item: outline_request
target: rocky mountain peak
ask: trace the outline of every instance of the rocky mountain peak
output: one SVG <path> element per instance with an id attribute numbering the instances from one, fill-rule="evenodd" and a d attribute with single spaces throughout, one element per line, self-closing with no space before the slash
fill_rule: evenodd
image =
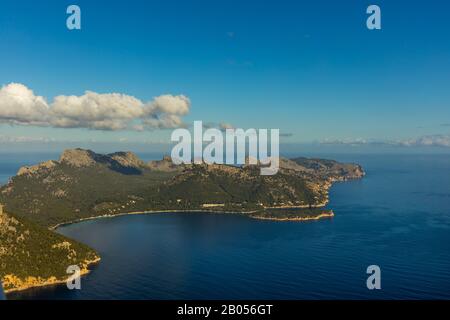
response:
<path id="1" fill-rule="evenodd" d="M 125 167 L 132 167 L 136 168 L 143 167 L 145 164 L 137 155 L 131 152 L 115 152 L 117 153 L 109 154 L 108 156 L 115 161 L 116 161 L 121 165 Z"/>
<path id="2" fill-rule="evenodd" d="M 60 157 L 59 162 L 67 164 L 74 167 L 85 167 L 93 165 L 102 157 L 91 150 L 87 150 L 76 148 L 78 149 L 68 149 L 64 151 Z"/>

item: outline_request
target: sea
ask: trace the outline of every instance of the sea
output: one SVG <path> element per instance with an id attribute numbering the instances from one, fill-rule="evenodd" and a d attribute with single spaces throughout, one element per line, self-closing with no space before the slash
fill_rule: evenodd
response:
<path id="1" fill-rule="evenodd" d="M 285 222 L 257 220 L 233 214 L 166 213 L 127 216 L 87 221 L 60 227 L 57 232 L 95 248 L 102 257 L 101 263 L 93 268 L 90 274 L 81 278 L 81 290 L 69 290 L 63 285 L 33 289 L 7 295 L 9 299 L 319 299 L 450 299 L 450 154 L 330 154 L 322 157 L 362 164 L 367 174 L 363 179 L 338 183 L 331 188 L 329 208 L 335 212 L 334 218 L 305 222 Z M 58 158 L 57 154 L 15 154 L 0 154 L 0 183 L 5 183 L 21 166 Z M 379 266 L 380 289 L 368 289 L 367 281 L 371 274 L 367 272 L 368 266 Z M 148 160 L 156 155 L 141 155 Z"/>

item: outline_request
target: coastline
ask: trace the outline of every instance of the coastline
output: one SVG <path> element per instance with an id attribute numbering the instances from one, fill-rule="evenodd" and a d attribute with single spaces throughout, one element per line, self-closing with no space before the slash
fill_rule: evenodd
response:
<path id="1" fill-rule="evenodd" d="M 172 210 L 147 210 L 143 211 L 127 212 L 115 214 L 107 214 L 82 218 L 57 224 L 48 228 L 49 230 L 54 231 L 60 227 L 86 221 L 101 219 L 113 218 L 122 216 L 135 215 L 141 215 L 163 213 L 199 213 L 222 214 L 237 214 L 244 215 L 250 218 L 257 219 L 262 219 L 258 216 L 253 214 L 262 211 L 266 209 L 297 209 L 318 208 L 322 208 L 327 205 L 328 201 L 310 206 L 283 206 L 265 207 L 261 210 L 243 211 L 236 211 L 206 210 L 202 209 L 182 210 L 178 209 Z M 329 213 L 322 213 L 317 216 L 305 217 L 300 219 L 296 218 L 291 218 L 269 219 L 276 221 L 298 221 L 319 220 L 320 218 L 324 218 L 329 217 Z"/>
<path id="2" fill-rule="evenodd" d="M 237 214 L 246 216 L 251 219 L 281 222 L 296 222 L 315 221 L 334 217 L 335 215 L 332 210 L 326 211 L 314 216 L 309 216 L 301 217 L 297 216 L 291 217 L 280 217 L 280 218 L 255 214 L 268 209 L 295 209 L 322 208 L 326 206 L 329 202 L 328 192 L 331 187 L 337 181 L 333 181 L 325 185 L 325 189 L 327 193 L 326 198 L 323 202 L 318 203 L 314 205 L 289 205 L 266 207 L 257 210 L 245 211 L 209 210 L 203 209 L 182 210 L 178 209 L 172 210 L 151 210 L 128 212 L 124 212 L 116 214 L 106 214 L 77 219 L 75 220 L 59 223 L 53 226 L 48 227 L 48 230 L 55 231 L 60 227 L 78 223 L 86 221 L 132 215 L 140 215 L 162 213 L 199 213 L 222 214 Z M 16 288 L 4 290 L 5 294 L 28 290 L 33 288 L 44 287 L 66 283 L 67 279 L 58 280 L 54 277 L 47 279 L 40 279 L 33 278 L 32 281 L 26 282 Z M 90 274 L 89 266 L 97 264 L 101 261 L 101 257 L 97 257 L 94 260 L 85 262 L 81 271 L 81 277 Z"/>
<path id="3" fill-rule="evenodd" d="M 141 215 L 161 213 L 198 213 L 221 214 L 237 214 L 245 216 L 251 219 L 281 222 L 296 222 L 315 221 L 334 217 L 334 213 L 331 209 L 327 212 L 323 212 L 315 216 L 295 217 L 284 217 L 280 218 L 260 215 L 255 214 L 268 209 L 296 209 L 319 208 L 325 207 L 329 203 L 328 193 L 324 202 L 313 205 L 289 205 L 266 207 L 257 210 L 245 211 L 209 210 L 203 209 L 182 210 L 178 209 L 172 210 L 151 210 L 128 212 L 124 212 L 116 214 L 105 214 L 96 216 L 92 216 L 64 222 L 48 227 L 48 230 L 55 231 L 60 227 L 78 223 L 86 221 L 132 215 Z M 4 290 L 5 294 L 24 291 L 34 288 L 44 287 L 62 284 L 66 283 L 67 279 L 58 280 L 55 276 L 48 279 L 35 278 L 31 277 L 31 280 L 20 281 L 25 282 L 16 288 Z M 81 271 L 80 275 L 84 276 L 90 273 L 89 267 L 93 265 L 97 264 L 101 261 L 101 257 L 97 257 L 94 260 L 85 262 Z M 330 183 L 325 186 L 325 190 L 328 192 L 333 183 Z"/>
<path id="4" fill-rule="evenodd" d="M 4 293 L 7 294 L 15 292 L 19 292 L 28 290 L 34 288 L 44 287 L 62 284 L 66 283 L 70 276 L 68 278 L 59 280 L 55 277 L 51 277 L 47 279 L 44 279 L 32 277 L 28 277 L 25 281 L 19 280 L 22 284 L 15 288 L 8 289 L 4 289 Z M 88 260 L 84 261 L 82 269 L 80 271 L 80 276 L 84 276 L 90 273 L 92 271 L 88 268 L 93 265 L 97 264 L 101 261 L 101 257 L 97 257 L 93 260 Z M 3 282 L 3 286 L 5 285 Z"/>
<path id="5" fill-rule="evenodd" d="M 121 216 L 134 215 L 141 215 L 159 213 L 200 213 L 223 214 L 240 214 L 252 219 L 261 220 L 278 221 L 282 222 L 289 221 L 314 221 L 326 218 L 330 218 L 334 217 L 334 211 L 324 212 L 316 216 L 296 217 L 289 218 L 287 217 L 279 218 L 254 215 L 254 214 L 262 210 L 244 211 L 229 211 L 207 210 L 196 210 L 157 210 L 141 211 L 125 213 L 121 213 L 113 215 L 103 215 L 84 218 L 58 224 L 49 228 L 49 230 L 55 231 L 59 227 L 73 224 L 85 221 L 109 218 L 113 218 Z M 22 284 L 15 288 L 4 290 L 5 294 L 16 292 L 25 291 L 34 288 L 44 287 L 66 283 L 67 279 L 58 280 L 55 276 L 48 279 L 30 277 L 23 281 L 19 280 Z M 85 261 L 79 275 L 84 276 L 89 274 L 91 270 L 88 268 L 91 266 L 97 264 L 101 261 L 101 257 L 96 257 L 96 259 Z M 280 206 L 278 207 L 267 207 L 268 209 L 305 208 L 304 206 Z M 317 205 L 313 208 L 323 207 L 325 205 Z"/>
<path id="6" fill-rule="evenodd" d="M 122 216 L 133 215 L 141 215 L 161 213 L 201 213 L 224 214 L 241 214 L 246 215 L 254 213 L 260 210 L 246 211 L 241 212 L 237 211 L 230 211 L 208 210 L 194 209 L 192 210 L 147 210 L 143 211 L 127 212 L 115 214 L 106 214 L 97 216 L 93 216 L 60 223 L 55 225 L 48 228 L 49 230 L 53 231 L 60 227 L 69 225 L 81 222 L 100 219 L 113 218 Z"/>
<path id="7" fill-rule="evenodd" d="M 260 220 L 281 221 L 311 221 L 318 220 L 326 218 L 330 218 L 334 217 L 334 213 L 332 210 L 328 213 L 324 212 L 316 216 L 299 217 L 295 217 L 289 218 L 288 217 L 282 218 L 273 217 L 255 216 L 249 216 L 252 218 Z"/>
<path id="8" fill-rule="evenodd" d="M 314 205 L 288 205 L 280 206 L 264 207 L 264 209 L 299 209 L 318 208 L 322 208 L 326 206 L 329 202 L 329 201 L 327 198 L 325 201 Z"/>

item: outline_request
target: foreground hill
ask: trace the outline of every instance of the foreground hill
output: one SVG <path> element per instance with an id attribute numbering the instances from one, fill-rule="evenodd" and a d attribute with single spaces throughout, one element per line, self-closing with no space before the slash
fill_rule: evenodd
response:
<path id="1" fill-rule="evenodd" d="M 89 265 L 98 261 L 99 257 L 95 251 L 84 245 L 71 240 L 32 223 L 9 214 L 3 212 L 0 205 L 0 279 L 3 283 L 5 291 L 22 290 L 32 287 L 53 284 L 61 282 L 65 282 L 69 275 L 66 272 L 68 266 L 75 265 L 79 266 L 83 274 L 88 272 Z"/>
<path id="2" fill-rule="evenodd" d="M 11 179 L 8 184 L 0 188 L 0 203 L 4 204 L 8 211 L 47 227 L 90 217 L 136 212 L 163 210 L 208 210 L 242 212 L 258 218 L 260 212 L 273 208 L 299 207 L 311 208 L 324 206 L 328 200 L 328 189 L 333 181 L 361 178 L 365 174 L 359 165 L 351 164 L 343 164 L 329 160 L 298 158 L 289 160 L 281 159 L 279 173 L 273 176 L 260 176 L 259 166 L 249 165 L 239 167 L 224 165 L 174 165 L 168 156 L 162 160 L 145 163 L 132 153 L 122 152 L 105 155 L 98 154 L 89 150 L 76 149 L 65 151 L 57 161 L 51 160 L 34 166 L 21 168 L 16 176 Z M 273 217 L 265 212 L 260 217 Z"/>

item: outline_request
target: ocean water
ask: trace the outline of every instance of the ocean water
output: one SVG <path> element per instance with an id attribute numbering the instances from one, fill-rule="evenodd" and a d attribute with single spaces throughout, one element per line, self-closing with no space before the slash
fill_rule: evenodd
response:
<path id="1" fill-rule="evenodd" d="M 334 159 L 361 163 L 368 175 L 361 180 L 335 184 L 330 191 L 330 206 L 335 212 L 335 218 L 308 222 L 276 222 L 255 220 L 237 215 L 185 213 L 154 214 L 88 221 L 63 227 L 57 230 L 62 234 L 85 243 L 99 251 L 103 261 L 87 276 L 82 278 L 82 290 L 69 291 L 65 286 L 41 288 L 8 295 L 9 299 L 450 299 L 450 155 L 329 155 Z M 377 264 L 381 269 L 381 290 L 368 290 L 366 286 L 366 267 Z M 0 163 L 0 174 L 7 175 L 7 166 L 2 159 Z"/>

